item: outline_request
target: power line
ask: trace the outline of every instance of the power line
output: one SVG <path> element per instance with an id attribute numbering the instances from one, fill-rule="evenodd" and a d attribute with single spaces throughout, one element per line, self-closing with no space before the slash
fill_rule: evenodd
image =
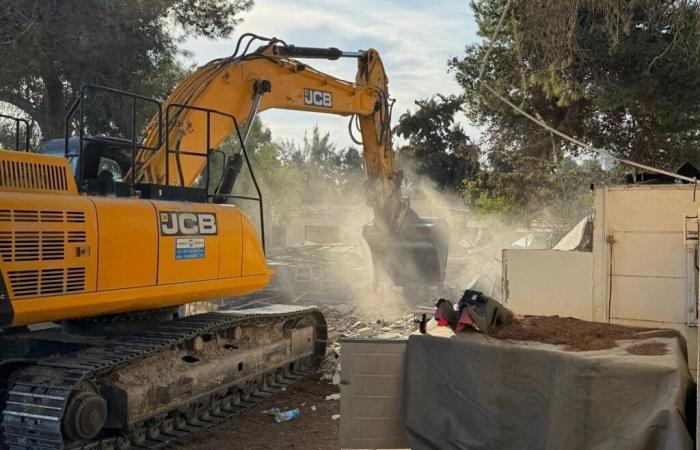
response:
<path id="1" fill-rule="evenodd" d="M 698 184 L 698 180 L 694 176 L 693 178 L 681 175 L 675 172 L 661 169 L 617 156 L 605 150 L 594 147 L 556 129 L 548 124 L 543 120 L 535 117 L 525 111 L 500 94 L 485 81 L 483 79 L 485 68 L 496 39 L 500 33 L 503 22 L 509 10 L 512 0 L 508 0 L 505 6 L 501 16 L 491 37 L 491 41 L 482 61 L 477 82 L 481 84 L 493 95 L 502 102 L 508 105 L 515 111 L 522 115 L 534 123 L 547 130 L 574 144 L 584 148 L 590 151 L 616 160 L 622 163 L 652 172 L 661 174 L 696 184 Z"/>

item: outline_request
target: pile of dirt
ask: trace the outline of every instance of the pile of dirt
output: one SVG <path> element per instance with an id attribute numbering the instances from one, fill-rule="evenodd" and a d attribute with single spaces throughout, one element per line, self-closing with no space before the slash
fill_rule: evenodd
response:
<path id="1" fill-rule="evenodd" d="M 565 350 L 572 351 L 582 351 L 607 349 L 615 347 L 618 340 L 642 339 L 652 337 L 676 337 L 680 335 L 674 330 L 644 328 L 585 321 L 568 317 L 550 316 L 526 316 L 496 328 L 489 330 L 488 334 L 492 337 L 505 340 L 534 341 L 565 346 Z"/>

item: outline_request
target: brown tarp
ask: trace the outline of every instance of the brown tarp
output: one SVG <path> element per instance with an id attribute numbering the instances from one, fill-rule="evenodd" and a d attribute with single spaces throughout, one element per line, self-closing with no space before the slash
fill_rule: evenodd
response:
<path id="1" fill-rule="evenodd" d="M 630 450 L 693 449 L 693 433 L 686 424 L 686 402 L 695 390 L 686 360 L 683 338 L 653 338 L 640 341 L 619 341 L 617 348 L 583 352 L 568 352 L 558 346 L 532 342 L 505 342 L 472 331 L 454 335 L 449 328 L 435 328 L 430 335 L 410 335 L 407 348 L 406 386 L 407 404 L 407 428 L 412 449 L 563 449 Z M 667 353 L 662 355 L 633 355 L 626 350 L 627 346 L 642 342 L 666 343 Z"/>

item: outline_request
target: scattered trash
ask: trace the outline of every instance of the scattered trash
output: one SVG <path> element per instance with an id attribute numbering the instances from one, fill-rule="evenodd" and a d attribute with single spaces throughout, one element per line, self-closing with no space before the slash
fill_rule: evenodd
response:
<path id="1" fill-rule="evenodd" d="M 335 393 L 333 394 L 328 395 L 324 398 L 328 401 L 329 400 L 339 400 L 341 395 L 339 394 L 341 393 Z"/>
<path id="2" fill-rule="evenodd" d="M 341 418 L 340 414 L 335 414 L 331 416 L 332 420 L 337 420 Z"/>
<path id="3" fill-rule="evenodd" d="M 317 409 L 315 405 L 313 405 L 309 408 L 313 411 L 317 411 L 315 410 Z"/>
<path id="4" fill-rule="evenodd" d="M 275 422 L 280 423 L 290 421 L 299 417 L 300 416 L 300 412 L 298 408 L 296 408 L 291 410 L 279 412 L 275 415 Z"/>
<path id="5" fill-rule="evenodd" d="M 279 413 L 280 413 L 280 409 L 278 408 L 270 408 L 272 409 L 264 410 L 261 413 L 261 414 L 274 416 Z"/>

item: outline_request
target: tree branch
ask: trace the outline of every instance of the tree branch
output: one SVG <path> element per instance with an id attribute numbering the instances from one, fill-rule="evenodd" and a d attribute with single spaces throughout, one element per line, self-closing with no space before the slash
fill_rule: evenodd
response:
<path id="1" fill-rule="evenodd" d="M 30 101 L 21 95 L 19 93 L 0 89 L 0 101 L 8 103 L 22 110 L 30 116 L 37 122 L 41 122 L 40 117 L 40 110 Z"/>

